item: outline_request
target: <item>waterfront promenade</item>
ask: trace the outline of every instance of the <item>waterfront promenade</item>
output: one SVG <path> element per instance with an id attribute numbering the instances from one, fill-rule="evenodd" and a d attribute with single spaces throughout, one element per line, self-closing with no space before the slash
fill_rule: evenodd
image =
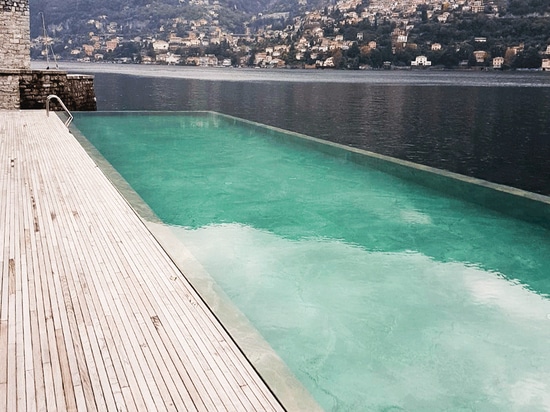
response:
<path id="1" fill-rule="evenodd" d="M 0 410 L 19 411 L 107 410 L 116 411 L 196 410 L 201 411 L 283 411 L 282 407 L 217 320 L 147 229 L 142 221 L 54 114 L 47 118 L 44 111 L 0 111 Z"/>

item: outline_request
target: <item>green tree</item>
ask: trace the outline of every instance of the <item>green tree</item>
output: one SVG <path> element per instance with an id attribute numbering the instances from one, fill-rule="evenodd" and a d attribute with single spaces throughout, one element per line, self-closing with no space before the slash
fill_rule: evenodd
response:
<path id="1" fill-rule="evenodd" d="M 359 47 L 357 43 L 355 42 L 354 42 L 351 47 L 347 50 L 345 54 L 347 58 L 353 59 L 358 58 L 361 52 Z"/>
<path id="2" fill-rule="evenodd" d="M 541 68 L 542 59 L 539 54 L 537 49 L 535 47 L 531 47 L 518 54 L 511 64 L 512 68 L 528 68 L 526 69 Z"/>

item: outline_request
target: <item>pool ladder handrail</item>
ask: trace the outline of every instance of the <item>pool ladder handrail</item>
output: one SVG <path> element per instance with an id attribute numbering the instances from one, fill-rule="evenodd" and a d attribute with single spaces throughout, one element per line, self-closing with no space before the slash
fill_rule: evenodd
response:
<path id="1" fill-rule="evenodd" d="M 71 113 L 60 98 L 56 95 L 52 94 L 47 96 L 46 103 L 46 113 L 49 118 L 50 104 L 51 99 L 56 99 L 68 116 L 68 118 L 64 123 L 64 125 L 68 128 L 73 119 L 73 115 Z"/>

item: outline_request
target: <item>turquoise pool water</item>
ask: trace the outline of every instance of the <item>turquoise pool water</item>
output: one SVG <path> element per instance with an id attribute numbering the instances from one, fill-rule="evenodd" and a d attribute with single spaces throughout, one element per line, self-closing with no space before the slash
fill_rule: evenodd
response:
<path id="1" fill-rule="evenodd" d="M 94 114 L 77 114 L 75 124 L 166 224 L 171 225 L 183 242 L 326 410 L 345 411 L 438 411 L 443 410 L 508 411 L 539 411 L 550 410 L 550 235 L 549 230 L 437 192 L 297 142 L 299 138 L 212 114 Z"/>

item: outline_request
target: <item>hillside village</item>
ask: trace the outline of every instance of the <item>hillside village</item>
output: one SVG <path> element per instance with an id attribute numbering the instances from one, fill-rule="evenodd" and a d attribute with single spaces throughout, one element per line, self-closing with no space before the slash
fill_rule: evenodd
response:
<path id="1" fill-rule="evenodd" d="M 84 35 L 68 37 L 63 35 L 63 25 L 48 25 L 42 33 L 33 39 L 33 59 L 54 58 L 93 62 L 110 61 L 120 63 L 187 65 L 211 67 L 247 66 L 277 68 L 334 68 L 349 69 L 429 67 L 495 69 L 513 68 L 550 69 L 550 21 L 546 15 L 515 16 L 503 13 L 499 2 L 483 0 L 369 0 L 342 0 L 318 10 L 311 10 L 295 16 L 293 12 L 258 13 L 243 25 L 243 33 L 236 34 L 224 28 L 220 23 L 221 4 L 216 0 L 189 0 L 191 5 L 204 9 L 203 18 L 191 19 L 180 16 L 164 19 L 154 32 L 141 31 L 139 22 L 126 21 L 122 23 L 110 20 L 106 14 L 87 19 Z M 530 33 L 526 36 L 524 26 L 527 21 Z"/>

